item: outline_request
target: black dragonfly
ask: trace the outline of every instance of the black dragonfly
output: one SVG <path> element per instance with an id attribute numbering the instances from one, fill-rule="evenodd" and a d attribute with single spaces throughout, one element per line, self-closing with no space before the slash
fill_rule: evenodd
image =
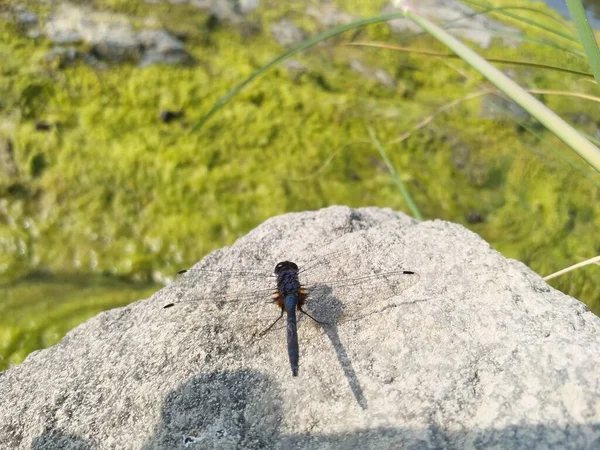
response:
<path id="1" fill-rule="evenodd" d="M 323 256 L 300 270 L 296 263 L 289 261 L 283 261 L 276 264 L 273 274 L 251 270 L 213 270 L 196 268 L 181 270 L 178 275 L 192 272 L 201 276 L 203 285 L 208 285 L 215 293 L 203 297 L 169 303 L 163 308 L 169 308 L 181 303 L 193 302 L 208 303 L 221 307 L 229 304 L 238 305 L 245 302 L 251 304 L 270 295 L 272 300 L 268 303 L 275 303 L 280 309 L 280 316 L 258 335 L 262 336 L 271 330 L 286 313 L 287 316 L 287 349 L 293 377 L 298 375 L 299 361 L 299 352 L 297 326 L 297 311 L 318 323 L 326 326 L 331 324 L 320 320 L 304 309 L 306 305 L 310 306 L 316 301 L 332 293 L 343 303 L 343 312 L 347 320 L 368 315 L 373 308 L 372 294 L 384 295 L 388 298 L 399 294 L 419 281 L 419 274 L 408 270 L 377 270 L 370 267 L 369 273 L 357 273 L 355 277 L 338 279 L 320 275 L 314 270 L 335 260 L 348 257 L 351 253 L 347 250 Z M 343 296 L 356 289 L 360 289 L 366 301 L 345 302 Z M 234 283 L 245 287 L 232 291 L 227 291 L 227 285 Z"/>

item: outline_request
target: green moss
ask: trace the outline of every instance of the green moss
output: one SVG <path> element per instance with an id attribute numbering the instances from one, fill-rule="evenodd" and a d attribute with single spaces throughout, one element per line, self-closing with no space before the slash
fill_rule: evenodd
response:
<path id="1" fill-rule="evenodd" d="M 167 282 L 177 270 L 196 261 L 209 251 L 230 243 L 269 217 L 289 211 L 315 209 L 334 204 L 387 206 L 407 210 L 376 151 L 368 142 L 365 121 L 373 124 L 382 143 L 394 140 L 443 105 L 480 88 L 481 78 L 460 62 L 372 49 L 317 47 L 297 58 L 311 68 L 299 77 L 291 77 L 282 66 L 266 74 L 219 113 L 199 133 L 189 134 L 189 126 L 240 80 L 283 51 L 266 33 L 243 36 L 223 26 L 209 33 L 204 25 L 208 16 L 184 6 L 99 1 L 95 3 L 134 15 L 139 23 L 148 15 L 167 27 L 187 33 L 187 46 L 199 63 L 194 67 L 154 66 L 142 69 L 127 64 L 100 71 L 81 64 L 61 68 L 42 62 L 50 43 L 26 39 L 14 25 L 0 26 L 1 57 L 0 102 L 4 124 L 0 132 L 13 142 L 20 173 L 17 177 L 0 176 L 0 270 L 9 286 L 0 305 L 4 312 L 0 342 L 4 363 L 17 362 L 32 349 L 53 344 L 72 326 L 97 312 L 147 295 L 151 289 L 104 283 L 106 274 L 140 282 Z M 576 159 L 543 130 L 544 142 L 537 141 L 511 121 L 480 118 L 481 98 L 451 110 L 401 143 L 385 148 L 425 216 L 467 224 L 506 255 L 521 260 L 543 275 L 600 253 L 596 232 L 598 225 L 598 176 L 586 170 L 586 178 L 551 150 L 556 146 L 564 157 Z M 587 302 L 596 312 L 600 312 L 594 267 L 557 280 L 559 288 Z M 592 87 L 573 76 L 516 68 L 516 77 L 523 85 L 561 89 L 574 86 L 591 92 Z M 597 106 L 576 99 L 546 96 L 545 101 L 560 114 L 587 117 L 589 129 L 599 120 Z M 526 54 L 540 61 L 566 61 L 558 51 L 527 43 L 516 49 L 493 47 L 489 56 L 523 58 Z M 395 92 L 363 77 L 348 66 L 352 57 L 401 77 Z M 73 274 L 85 283 L 56 277 L 49 281 L 13 281 L 34 270 Z M 385 24 L 364 30 L 365 40 L 394 40 Z M 268 34 L 268 23 L 282 16 L 275 9 L 253 12 Z M 297 10 L 288 15 L 312 33 L 322 28 Z M 158 117 L 162 109 L 186 111 L 184 119 L 165 124 Z M 437 47 L 429 37 L 423 37 L 410 43 L 421 48 Z M 36 131 L 37 120 L 57 124 L 49 131 Z M 584 62 L 569 56 L 568 65 L 585 69 Z M 332 152 L 337 154 L 325 170 L 315 174 Z M 466 217 L 475 213 L 484 221 L 470 226 Z M 382 5 L 372 4 L 370 12 L 375 14 Z"/>
<path id="2" fill-rule="evenodd" d="M 137 299 L 146 297 L 156 290 L 156 286 L 140 285 L 101 276 L 96 276 L 80 273 L 69 275 L 65 274 L 53 275 L 40 273 L 0 286 L 0 293 L 2 300 L 0 304 L 0 370 L 22 361 L 32 350 L 50 346 L 56 343 L 73 327 L 106 309 L 125 305 Z"/>

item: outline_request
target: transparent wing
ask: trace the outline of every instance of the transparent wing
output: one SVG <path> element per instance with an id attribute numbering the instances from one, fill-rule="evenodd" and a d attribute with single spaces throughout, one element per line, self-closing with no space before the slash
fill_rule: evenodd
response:
<path id="1" fill-rule="evenodd" d="M 315 269 L 324 265 L 340 259 L 350 257 L 353 253 L 348 249 L 338 251 L 319 256 L 307 262 L 299 264 L 299 275 L 308 275 L 314 271 Z"/>
<path id="2" fill-rule="evenodd" d="M 168 308 L 180 304 L 190 303 L 209 304 L 213 304 L 217 306 L 224 306 L 228 304 L 236 304 L 246 302 L 251 302 L 255 301 L 260 302 L 261 300 L 268 301 L 276 289 L 272 288 L 271 289 L 255 290 L 247 291 L 247 290 L 236 293 L 224 295 L 226 294 L 205 294 L 201 296 L 195 296 L 187 299 L 169 303 L 164 305 L 164 308 Z"/>
<path id="3" fill-rule="evenodd" d="M 247 270 L 235 270 L 219 269 L 215 270 L 195 268 L 181 270 L 176 274 L 183 275 L 190 273 L 196 274 L 208 278 L 218 279 L 234 277 L 235 278 L 275 278 L 274 274 L 263 271 Z"/>
<path id="4" fill-rule="evenodd" d="M 230 303 L 235 303 L 268 300 L 276 290 L 276 276 L 271 272 L 266 271 L 242 269 L 238 270 L 190 268 L 177 272 L 184 278 L 179 284 L 182 289 L 188 291 L 196 289 L 202 293 L 188 299 L 168 304 L 164 307 L 170 307 L 180 303 L 198 303 L 224 305 Z M 305 264 L 299 263 L 300 269 L 299 274 L 308 274 L 324 264 L 346 257 L 351 253 L 347 249 L 323 255 L 313 259 Z"/>
<path id="5" fill-rule="evenodd" d="M 308 289 L 309 295 L 307 309 L 312 312 L 317 320 L 333 323 L 341 320 L 352 319 L 385 309 L 385 301 L 392 297 L 397 296 L 418 282 L 419 275 L 411 271 L 404 270 L 384 271 L 377 273 L 362 274 L 358 273 L 351 277 L 338 279 L 327 279 L 329 275 L 313 270 L 317 268 L 343 258 L 352 258 L 352 251 L 342 250 L 321 256 L 299 266 L 300 281 Z M 196 303 L 216 306 L 221 309 L 229 304 L 246 303 L 250 305 L 270 303 L 272 295 L 276 292 L 276 276 L 266 271 L 250 270 L 214 270 L 193 268 L 186 271 L 178 283 L 180 300 L 164 306 L 170 307 L 180 303 Z M 262 312 L 270 308 L 258 308 Z"/>
<path id="6" fill-rule="evenodd" d="M 388 300 L 400 296 L 400 294 L 416 284 L 420 278 L 417 273 L 405 270 L 396 270 L 343 279 L 309 283 L 305 284 L 309 292 L 308 309 L 314 313 L 316 319 L 331 323 L 336 323 L 348 320 L 354 320 L 375 313 L 380 312 L 396 304 L 406 302 L 406 299 L 399 298 L 392 303 Z"/>

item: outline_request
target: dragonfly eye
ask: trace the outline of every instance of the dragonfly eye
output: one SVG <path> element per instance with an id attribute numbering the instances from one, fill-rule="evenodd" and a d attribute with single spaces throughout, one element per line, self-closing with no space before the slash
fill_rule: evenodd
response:
<path id="1" fill-rule="evenodd" d="M 284 261 L 282 262 L 281 262 L 276 265 L 274 273 L 277 274 L 281 273 L 281 272 L 293 270 L 297 271 L 298 270 L 298 266 L 294 263 L 289 261 Z"/>

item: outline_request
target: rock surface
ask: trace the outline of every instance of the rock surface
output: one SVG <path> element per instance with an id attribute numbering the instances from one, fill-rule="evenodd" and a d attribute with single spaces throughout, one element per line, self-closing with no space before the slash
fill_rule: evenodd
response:
<path id="1" fill-rule="evenodd" d="M 113 61 L 139 61 L 142 66 L 159 63 L 174 64 L 191 62 L 192 58 L 186 51 L 183 43 L 162 29 L 148 29 L 137 31 L 132 27 L 129 18 L 123 15 L 96 11 L 89 8 L 65 3 L 58 6 L 45 25 L 45 34 L 51 41 L 60 46 L 68 45 L 83 42 L 91 46 L 93 55 L 102 60 Z"/>
<path id="2" fill-rule="evenodd" d="M 283 19 L 275 23 L 271 26 L 271 33 L 274 39 L 281 45 L 287 47 L 292 47 L 299 44 L 306 39 L 305 35 L 294 23 L 287 19 Z"/>
<path id="3" fill-rule="evenodd" d="M 90 56 L 109 62 L 135 61 L 144 66 L 160 63 L 170 64 L 191 63 L 193 59 L 181 41 L 163 29 L 152 29 L 134 30 L 129 16 L 93 10 L 87 6 L 57 2 L 53 12 L 43 26 L 39 25 L 37 16 L 24 8 L 17 8 L 12 13 L 15 21 L 25 28 L 28 36 L 35 38 L 44 35 L 59 47 L 49 57 L 55 57 L 63 47 L 83 43 L 91 48 Z M 473 15 L 475 11 L 456 0 L 421 0 L 418 5 L 419 13 L 442 23 L 456 21 L 450 29 L 461 37 L 466 38 L 485 48 L 489 46 L 495 33 L 517 33 L 517 31 L 483 15 Z M 217 20 L 238 28 L 243 35 L 255 33 L 261 29 L 260 24 L 246 21 L 246 16 L 260 6 L 260 0 L 145 0 L 149 3 L 169 2 L 175 5 L 188 4 L 208 12 Z M 349 23 L 360 18 L 355 15 L 337 8 L 328 2 L 318 2 L 306 6 L 305 15 L 317 23 L 322 30 Z M 282 46 L 291 47 L 299 44 L 309 36 L 303 29 L 287 18 L 281 17 L 273 22 L 270 27 L 272 37 Z M 399 32 L 406 30 L 418 32 L 422 30 L 407 18 L 389 21 L 392 31 Z M 382 84 L 390 87 L 389 75 L 380 71 L 377 77 Z M 382 13 L 400 11 L 393 2 L 383 9 Z M 92 58 L 77 58 L 97 66 Z"/>
<path id="4" fill-rule="evenodd" d="M 0 374 L 0 448 L 23 449 L 309 448 L 512 449 L 600 449 L 600 321 L 582 303 L 555 290 L 521 263 L 504 258 L 479 237 L 461 226 L 441 221 L 418 223 L 400 213 L 373 208 L 332 207 L 321 211 L 290 214 L 270 219 L 233 245 L 206 256 L 201 265 L 210 268 L 248 267 L 271 271 L 274 263 L 287 258 L 302 262 L 340 250 L 348 257 L 327 259 L 313 270 L 321 276 L 347 277 L 365 268 L 415 270 L 420 281 L 396 296 L 385 298 L 366 289 L 341 298 L 325 294 L 309 310 L 332 325 L 317 325 L 308 319 L 299 321 L 300 375 L 292 378 L 285 350 L 284 329 L 274 330 L 257 342 L 249 343 L 249 330 L 266 317 L 278 317 L 274 307 L 261 301 L 212 306 L 195 302 L 162 309 L 169 302 L 197 299 L 211 287 L 193 271 L 146 300 L 100 314 L 73 330 L 56 346 L 31 354 L 25 362 Z M 344 310 L 336 314 L 337 306 L 352 307 L 357 303 L 372 313 L 349 321 Z M 229 289 L 241 286 L 230 279 Z"/>
<path id="5" fill-rule="evenodd" d="M 517 30 L 494 20 L 483 14 L 476 14 L 476 11 L 458 0 L 420 0 L 415 2 L 408 1 L 412 8 L 422 15 L 439 23 L 447 24 L 449 31 L 461 38 L 467 39 L 478 44 L 481 48 L 488 48 L 496 35 L 511 34 L 518 34 Z M 396 19 L 389 22 L 392 31 L 397 32 L 411 31 L 417 33 L 422 31 L 420 27 L 408 19 Z M 381 11 L 384 13 L 401 12 L 401 8 L 394 5 L 404 2 L 395 0 Z M 504 45 L 516 46 L 516 40 L 502 37 Z"/>

